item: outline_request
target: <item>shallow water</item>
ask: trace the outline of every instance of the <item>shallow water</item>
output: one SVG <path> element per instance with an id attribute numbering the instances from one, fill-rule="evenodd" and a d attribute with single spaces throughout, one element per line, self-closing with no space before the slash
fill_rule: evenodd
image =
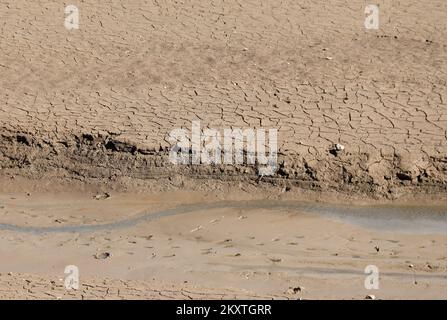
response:
<path id="1" fill-rule="evenodd" d="M 336 205 L 290 201 L 251 200 L 253 201 L 225 201 L 210 203 L 183 205 L 175 208 L 157 211 L 146 211 L 136 216 L 109 223 L 86 225 L 77 225 L 42 227 L 22 226 L 10 224 L 0 224 L 0 230 L 7 230 L 16 232 L 39 233 L 79 233 L 128 228 L 139 224 L 148 222 L 165 217 L 207 210 L 224 209 L 241 209 L 251 210 L 256 209 L 279 210 L 285 210 L 289 212 L 317 214 L 327 218 L 368 228 L 383 231 L 392 231 L 406 233 L 433 233 L 447 234 L 447 206 L 356 206 Z"/>

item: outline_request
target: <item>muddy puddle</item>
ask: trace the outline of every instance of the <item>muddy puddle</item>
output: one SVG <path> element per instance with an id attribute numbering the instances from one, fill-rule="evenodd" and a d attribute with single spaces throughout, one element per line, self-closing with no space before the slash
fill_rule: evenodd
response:
<path id="1" fill-rule="evenodd" d="M 407 233 L 447 234 L 447 206 L 400 206 L 396 205 L 378 206 L 352 206 L 290 201 L 252 200 L 248 201 L 223 201 L 212 203 L 204 203 L 181 205 L 170 209 L 160 210 L 149 209 L 129 218 L 106 223 L 54 226 L 42 227 L 28 226 L 0 223 L 0 230 L 7 230 L 16 232 L 39 233 L 80 233 L 129 228 L 138 225 L 166 217 L 217 209 L 250 210 L 264 209 L 274 211 L 278 211 L 279 215 L 285 211 L 289 213 L 303 214 L 303 213 L 319 215 L 325 218 L 355 225 L 374 230 Z"/>

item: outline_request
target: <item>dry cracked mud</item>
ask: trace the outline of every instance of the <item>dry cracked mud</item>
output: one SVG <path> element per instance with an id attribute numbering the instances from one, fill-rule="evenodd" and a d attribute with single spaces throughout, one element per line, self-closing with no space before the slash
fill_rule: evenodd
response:
<path id="1" fill-rule="evenodd" d="M 277 128 L 280 168 L 272 180 L 286 180 L 299 187 L 354 192 L 375 197 L 397 198 L 401 192 L 445 192 L 447 164 L 447 127 L 446 48 L 447 4 L 443 1 L 377 1 L 380 8 L 380 30 L 366 30 L 363 26 L 364 1 L 263 1 L 261 5 L 256 1 L 174 1 L 111 1 L 103 4 L 88 0 L 79 3 L 80 30 L 66 30 L 63 25 L 63 8 L 57 0 L 32 3 L 20 0 L 3 2 L 0 6 L 1 26 L 0 77 L 0 155 L 2 171 L 38 178 L 44 174 L 73 177 L 82 179 L 128 177 L 146 179 L 177 174 L 221 179 L 238 177 L 243 180 L 257 179 L 255 169 L 246 166 L 180 167 L 172 165 L 166 157 L 170 146 L 167 136 L 173 128 L 191 128 L 191 121 L 200 120 L 203 128 Z M 347 147 L 341 155 L 333 155 L 329 151 L 336 142 Z"/>
<path id="2" fill-rule="evenodd" d="M 224 200 L 224 195 L 236 193 L 238 201 L 260 195 L 267 199 L 294 198 L 342 202 L 348 199 L 364 201 L 425 200 L 445 201 L 447 192 L 447 4 L 446 0 L 373 1 L 380 7 L 380 29 L 367 31 L 364 26 L 365 0 L 170 1 L 145 0 L 73 1 L 81 13 L 78 31 L 64 28 L 64 6 L 69 4 L 54 0 L 37 1 L 3 0 L 0 5 L 0 223 L 27 225 L 103 222 L 116 215 L 131 215 L 144 201 L 135 194 L 167 197 L 154 205 L 182 204 L 174 194 L 178 190 Z M 357 285 L 366 263 L 385 263 L 389 278 L 383 297 L 442 297 L 447 285 L 445 281 L 445 235 L 415 236 L 370 232 L 345 224 L 337 225 L 315 217 L 309 220 L 308 240 L 282 238 L 279 242 L 263 239 L 267 246 L 258 249 L 237 217 L 220 229 L 207 225 L 204 229 L 180 219 L 174 230 L 160 222 L 158 231 L 166 238 L 153 248 L 166 254 L 142 265 L 140 258 L 152 259 L 143 245 L 129 250 L 128 238 L 144 229 L 131 230 L 112 246 L 122 259 L 113 258 L 110 265 L 139 267 L 143 274 L 110 271 L 110 276 L 88 271 L 80 291 L 65 292 L 50 263 L 57 264 L 59 274 L 70 260 L 60 260 L 58 248 L 67 245 L 69 256 L 84 261 L 88 269 L 108 261 L 90 261 L 96 249 L 108 241 L 106 233 L 80 239 L 93 247 L 79 249 L 72 238 L 22 236 L 9 231 L 0 233 L 0 298 L 287 298 L 298 298 L 286 294 L 288 283 L 305 281 L 305 298 L 362 298 L 366 292 Z M 200 121 L 201 127 L 222 130 L 229 128 L 278 129 L 278 169 L 274 175 L 261 177 L 253 165 L 174 165 L 167 159 L 172 145 L 167 136 L 175 128 L 190 130 L 192 121 Z M 275 225 L 279 231 L 302 224 L 292 211 L 284 221 L 271 212 L 257 222 L 259 230 Z M 314 267 L 348 269 L 339 279 L 309 271 L 302 279 L 288 269 Z M 178 264 L 185 265 L 192 284 L 170 278 Z M 171 256 L 173 238 L 198 260 L 191 262 L 191 256 Z M 224 241 L 233 226 L 236 252 L 229 259 Z M 49 262 L 36 273 L 32 264 L 43 258 L 31 250 L 36 246 L 46 254 Z M 164 280 L 149 280 L 151 272 L 163 274 L 170 258 L 172 266 Z M 114 202 L 122 190 L 136 196 L 130 202 Z M 209 262 L 208 253 L 214 267 L 203 282 L 198 275 Z M 196 212 L 190 217 L 201 226 L 210 219 Z M 299 243 L 303 259 L 298 261 L 290 243 Z M 186 203 L 205 199 L 189 194 L 180 198 Z M 85 204 L 98 192 L 100 197 L 88 205 L 95 210 L 87 214 Z M 220 250 L 202 253 L 201 245 L 217 246 Z M 234 288 L 216 285 L 215 279 L 234 283 Z M 329 236 L 320 234 L 322 221 L 333 227 L 325 230 Z M 257 272 L 247 274 L 253 268 L 245 259 L 256 261 Z M 284 256 L 268 259 L 279 247 Z M 378 238 L 382 249 L 380 255 L 373 250 Z M 339 287 L 339 292 L 328 293 L 327 285 Z M 414 278 L 416 268 L 421 281 L 416 286 Z M 333 151 L 336 144 L 344 145 L 344 151 Z M 112 199 L 103 200 L 105 192 L 112 193 Z M 262 290 L 254 283 L 266 280 Z M 60 193 L 81 192 L 79 197 Z M 345 235 L 354 232 L 359 241 Z M 231 268 L 229 275 L 218 268 Z M 242 279 L 247 279 L 247 285 L 238 286 Z M 66 207 L 75 197 L 78 202 Z"/>

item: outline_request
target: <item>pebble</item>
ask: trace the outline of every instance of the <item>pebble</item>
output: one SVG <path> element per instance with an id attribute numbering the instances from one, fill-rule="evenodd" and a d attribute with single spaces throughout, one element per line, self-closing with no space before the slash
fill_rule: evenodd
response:
<path id="1" fill-rule="evenodd" d="M 198 227 L 191 230 L 190 232 L 192 233 L 200 230 L 203 229 L 203 226 L 199 225 Z"/>
<path id="2" fill-rule="evenodd" d="M 102 253 L 98 253 L 94 255 L 95 259 L 106 259 L 110 257 L 112 255 L 108 252 L 100 252 Z"/>
<path id="3" fill-rule="evenodd" d="M 95 195 L 93 198 L 96 200 L 102 200 L 111 198 L 111 194 L 110 194 L 106 192 L 104 193 Z"/>
<path id="4" fill-rule="evenodd" d="M 297 286 L 299 287 L 289 287 L 289 288 L 286 293 L 289 294 L 296 294 L 303 291 L 304 289 L 304 287 L 303 287 Z"/>

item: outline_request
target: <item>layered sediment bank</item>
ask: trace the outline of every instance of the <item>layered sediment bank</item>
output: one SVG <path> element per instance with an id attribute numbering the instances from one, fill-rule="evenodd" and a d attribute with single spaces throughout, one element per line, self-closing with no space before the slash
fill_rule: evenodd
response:
<path id="1" fill-rule="evenodd" d="M 362 153 L 351 151 L 349 147 L 341 152 L 336 152 L 328 146 L 328 150 L 314 154 L 290 154 L 279 152 L 277 172 L 271 176 L 259 176 L 255 165 L 174 165 L 169 160 L 169 150 L 144 149 L 135 144 L 120 140 L 115 137 L 86 134 L 60 140 L 50 140 L 28 134 L 3 131 L 0 137 L 0 156 L 2 173 L 6 176 L 18 175 L 33 179 L 51 178 L 72 179 L 88 183 L 102 183 L 106 187 L 112 187 L 120 181 L 135 180 L 153 182 L 159 181 L 178 189 L 184 188 L 184 180 L 193 181 L 189 188 L 194 189 L 194 183 L 201 185 L 204 179 L 217 183 L 230 181 L 236 184 L 241 183 L 283 186 L 288 192 L 291 188 L 311 190 L 318 192 L 337 192 L 375 199 L 397 199 L 402 195 L 427 193 L 441 196 L 447 192 L 447 156 L 413 155 L 409 153 L 395 153 L 387 155 L 371 151 Z"/>

